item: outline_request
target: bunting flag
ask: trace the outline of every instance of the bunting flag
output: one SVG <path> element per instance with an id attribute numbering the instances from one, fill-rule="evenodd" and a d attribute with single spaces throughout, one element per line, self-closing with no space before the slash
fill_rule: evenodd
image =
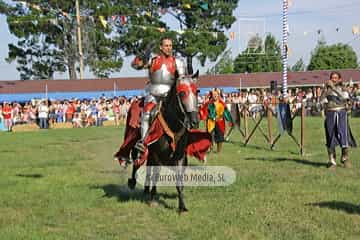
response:
<path id="1" fill-rule="evenodd" d="M 292 121 L 290 108 L 289 104 L 285 103 L 279 103 L 277 107 L 277 116 L 279 129 L 279 133 L 282 134 L 286 131 L 290 134 L 292 134 L 293 125 Z"/>
<path id="2" fill-rule="evenodd" d="M 208 3 L 200 2 L 200 8 L 203 10 L 208 11 L 209 9 Z"/>
<path id="3" fill-rule="evenodd" d="M 186 9 L 191 9 L 191 5 L 189 4 L 183 4 L 183 7 Z"/>
<path id="4" fill-rule="evenodd" d="M 286 48 L 287 52 L 287 56 L 292 56 L 292 50 L 287 44 Z"/>
<path id="5" fill-rule="evenodd" d="M 107 22 L 104 17 L 105 16 L 99 16 L 100 23 L 102 24 L 105 29 L 107 26 Z"/>
<path id="6" fill-rule="evenodd" d="M 293 1 L 292 0 L 288 0 L 288 7 L 292 7 L 293 5 Z"/>
<path id="7" fill-rule="evenodd" d="M 35 9 L 39 11 L 41 11 L 41 7 L 35 4 L 33 4 L 29 3 L 28 5 Z"/>
<path id="8" fill-rule="evenodd" d="M 358 25 L 354 25 L 352 28 L 352 33 L 355 35 L 359 35 L 360 33 L 360 26 Z"/>
<path id="9" fill-rule="evenodd" d="M 69 18 L 69 14 L 63 11 L 61 11 L 62 15 L 67 18 Z"/>
<path id="10" fill-rule="evenodd" d="M 121 15 L 120 18 L 121 21 L 119 22 L 123 25 L 125 25 L 127 22 L 127 17 L 125 15 Z"/>

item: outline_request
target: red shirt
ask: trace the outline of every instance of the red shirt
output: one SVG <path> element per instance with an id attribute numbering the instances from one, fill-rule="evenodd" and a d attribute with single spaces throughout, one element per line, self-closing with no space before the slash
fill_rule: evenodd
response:
<path id="1" fill-rule="evenodd" d="M 3 115 L 4 119 L 11 119 L 11 116 L 12 108 L 8 106 L 5 106 L 3 109 Z"/>

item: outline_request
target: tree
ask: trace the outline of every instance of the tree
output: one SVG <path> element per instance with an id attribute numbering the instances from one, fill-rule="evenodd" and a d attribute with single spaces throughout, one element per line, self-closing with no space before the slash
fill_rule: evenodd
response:
<path id="1" fill-rule="evenodd" d="M 322 44 L 318 44 L 312 53 L 311 56 L 310 62 L 307 68 L 309 70 L 318 70 L 341 69 L 353 69 L 358 67 L 357 57 L 356 53 L 350 45 L 346 44 L 339 43 L 339 44 L 330 45 Z"/>
<path id="2" fill-rule="evenodd" d="M 79 55 L 78 51 L 77 27 L 74 1 L 70 0 L 58 1 L 47 1 L 43 0 L 39 1 L 28 0 L 12 4 L 8 4 L 0 0 L 0 13 L 6 14 L 10 32 L 20 39 L 16 44 L 9 44 L 8 62 L 17 61 L 17 69 L 20 73 L 21 79 L 52 79 L 55 72 L 63 72 L 68 71 L 70 79 L 77 79 Z M 101 23 L 95 18 L 91 14 L 95 12 L 90 6 L 91 1 L 83 0 L 81 7 L 81 20 L 82 26 L 84 61 L 86 66 L 98 77 L 108 77 L 111 72 L 120 70 L 122 63 L 122 59 L 119 55 L 116 43 L 108 36 L 109 32 L 101 26 Z"/>
<path id="3" fill-rule="evenodd" d="M 241 73 L 245 72 L 249 73 L 254 72 L 277 72 L 282 70 L 281 55 L 281 50 L 279 42 L 269 33 L 265 38 L 264 45 L 262 44 L 263 40 L 259 36 L 255 36 L 249 40 L 247 48 L 240 54 L 235 58 L 234 65 L 234 73 Z"/>
<path id="4" fill-rule="evenodd" d="M 232 13 L 237 6 L 238 0 L 217 1 L 181 0 L 172 1 L 158 0 L 100 0 L 96 1 L 84 0 L 79 0 L 80 4 L 82 33 L 83 37 L 84 64 L 97 76 L 106 77 L 114 71 L 118 71 L 122 65 L 122 54 L 126 56 L 141 53 L 154 39 L 158 39 L 162 36 L 171 36 L 174 40 L 174 51 L 187 59 L 188 69 L 192 70 L 192 58 L 197 57 L 203 66 L 207 60 L 216 61 L 219 55 L 225 50 L 228 38 L 224 34 L 225 30 L 230 28 L 235 19 Z M 64 0 L 60 2 L 55 0 L 28 0 L 12 5 L 0 0 L 0 11 L 7 16 L 10 32 L 20 39 L 18 44 L 12 44 L 9 48 L 8 62 L 17 61 L 19 70 L 23 79 L 52 78 L 54 72 L 68 70 L 70 78 L 75 79 L 78 68 L 79 55 L 76 35 L 77 25 L 75 15 L 75 5 L 73 0 Z M 171 29 L 168 18 L 173 18 L 179 24 L 179 29 Z M 47 52 L 42 49 L 52 50 Z"/>
<path id="5" fill-rule="evenodd" d="M 304 63 L 302 58 L 301 58 L 291 67 L 290 71 L 294 72 L 305 71 L 306 67 Z"/>
<path id="6" fill-rule="evenodd" d="M 231 50 L 226 50 L 223 54 L 222 56 L 216 64 L 211 68 L 207 70 L 207 74 L 229 74 L 233 73 L 234 69 L 234 65 L 233 60 L 231 57 Z"/>
<path id="7" fill-rule="evenodd" d="M 236 20 L 232 13 L 237 6 L 238 0 L 218 1 L 180 0 L 174 1 L 160 0 L 154 1 L 124 1 L 125 7 L 131 3 L 132 8 L 128 8 L 129 12 L 126 13 L 126 24 L 118 29 L 119 37 L 118 39 L 126 55 L 136 54 L 140 50 L 144 49 L 154 39 L 158 39 L 162 36 L 171 36 L 174 40 L 174 50 L 182 56 L 186 58 L 189 71 L 192 72 L 192 60 L 196 56 L 202 65 L 205 65 L 206 60 L 216 61 L 219 55 L 225 50 L 228 40 L 224 33 L 224 29 L 229 29 L 234 21 Z M 163 16 L 172 17 L 179 24 L 179 29 L 171 29 L 167 21 L 164 20 Z"/>

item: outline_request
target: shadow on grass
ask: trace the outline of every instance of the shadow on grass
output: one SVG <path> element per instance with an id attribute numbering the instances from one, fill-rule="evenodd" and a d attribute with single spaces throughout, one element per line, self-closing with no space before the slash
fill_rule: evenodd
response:
<path id="1" fill-rule="evenodd" d="M 119 202 L 138 201 L 145 203 L 149 203 L 150 199 L 150 198 L 149 194 L 145 194 L 143 190 L 137 189 L 131 190 L 127 187 L 129 186 L 124 186 L 112 184 L 106 184 L 108 185 L 96 186 L 92 186 L 91 189 L 102 189 L 104 192 L 103 198 L 111 198 L 116 197 Z M 165 202 L 166 199 L 173 199 L 177 198 L 177 194 L 171 194 L 158 192 L 155 200 L 159 204 L 169 209 L 174 209 L 174 206 L 171 206 Z"/>
<path id="2" fill-rule="evenodd" d="M 118 170 L 101 170 L 103 171 L 99 171 L 99 173 L 106 174 L 119 174 L 120 171 Z"/>
<path id="3" fill-rule="evenodd" d="M 17 177 L 32 178 L 40 178 L 45 177 L 41 174 L 16 174 Z"/>
<path id="4" fill-rule="evenodd" d="M 251 149 L 260 150 L 268 151 L 272 152 L 274 151 L 270 149 L 270 146 L 268 147 L 259 146 L 250 144 L 245 145 L 243 141 L 236 141 L 231 140 L 224 142 L 230 144 L 237 146 Z"/>
<path id="5" fill-rule="evenodd" d="M 266 157 L 268 158 L 262 157 L 261 158 L 255 157 L 257 158 L 252 157 L 250 158 L 245 158 L 245 160 L 259 160 L 263 161 L 280 162 L 294 162 L 300 164 L 309 165 L 315 167 L 326 167 L 327 165 L 327 163 L 317 162 L 313 162 L 309 160 L 304 159 L 288 158 Z"/>
<path id="6" fill-rule="evenodd" d="M 316 206 L 322 208 L 327 208 L 340 211 L 343 211 L 350 214 L 356 214 L 360 215 L 360 205 L 356 205 L 351 203 L 340 201 L 326 201 L 328 202 L 310 203 L 305 205 L 310 206 Z"/>

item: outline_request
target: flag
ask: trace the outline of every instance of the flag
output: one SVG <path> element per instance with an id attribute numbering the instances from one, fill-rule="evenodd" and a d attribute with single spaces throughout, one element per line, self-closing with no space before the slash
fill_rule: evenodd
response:
<path id="1" fill-rule="evenodd" d="M 288 6 L 291 7 L 293 6 L 293 1 L 292 0 L 288 0 Z"/>
<path id="2" fill-rule="evenodd" d="M 360 33 L 360 26 L 358 25 L 354 25 L 352 28 L 352 33 L 355 35 L 359 35 Z"/>
<path id="3" fill-rule="evenodd" d="M 290 107 L 290 105 L 286 103 L 279 103 L 277 109 L 277 117 L 279 125 L 279 133 L 282 134 L 286 131 L 290 134 L 292 134 L 293 125 L 292 122 Z"/>
<path id="4" fill-rule="evenodd" d="M 183 7 L 186 9 L 191 9 L 191 5 L 189 4 L 183 4 Z"/>
<path id="5" fill-rule="evenodd" d="M 35 9 L 39 11 L 41 10 L 41 7 L 35 4 L 33 4 L 29 3 L 30 6 Z"/>
<path id="6" fill-rule="evenodd" d="M 201 9 L 206 11 L 209 10 L 208 3 L 200 3 L 200 7 Z"/>
<path id="7" fill-rule="evenodd" d="M 126 16 L 124 15 L 123 14 L 120 18 L 121 20 L 121 24 L 124 25 L 126 24 L 127 20 Z"/>
<path id="8" fill-rule="evenodd" d="M 99 16 L 100 23 L 102 24 L 105 29 L 107 26 L 107 22 L 104 17 L 105 16 Z"/>

